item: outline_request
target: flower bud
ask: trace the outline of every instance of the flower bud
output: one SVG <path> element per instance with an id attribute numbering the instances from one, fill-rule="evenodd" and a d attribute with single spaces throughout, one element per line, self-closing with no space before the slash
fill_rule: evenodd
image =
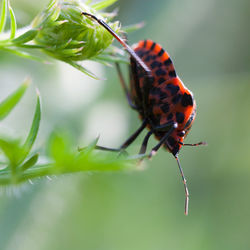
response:
<path id="1" fill-rule="evenodd" d="M 92 58 L 103 52 L 113 41 L 113 37 L 102 27 L 88 18 L 81 15 L 82 11 L 87 12 L 95 15 L 106 21 L 104 17 L 99 15 L 94 8 L 92 8 L 82 3 L 78 0 L 52 0 L 45 10 L 38 15 L 33 22 L 33 28 L 39 30 L 34 40 L 35 44 L 42 46 L 45 51 L 51 56 L 63 61 L 79 61 Z M 108 22 L 109 26 L 117 32 L 119 31 L 119 22 Z"/>

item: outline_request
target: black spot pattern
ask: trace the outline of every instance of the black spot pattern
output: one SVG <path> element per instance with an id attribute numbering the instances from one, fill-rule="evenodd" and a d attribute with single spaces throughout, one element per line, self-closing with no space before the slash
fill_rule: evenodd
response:
<path id="1" fill-rule="evenodd" d="M 176 77 L 176 73 L 173 69 L 173 71 L 169 71 L 169 76 L 172 77 Z"/>
<path id="2" fill-rule="evenodd" d="M 150 93 L 153 95 L 159 95 L 163 93 L 160 88 L 155 87 L 151 89 Z"/>
<path id="3" fill-rule="evenodd" d="M 166 89 L 170 91 L 172 95 L 176 95 L 179 90 L 180 89 L 178 85 L 175 85 L 171 83 L 169 83 L 168 85 L 167 83 Z"/>
<path id="4" fill-rule="evenodd" d="M 151 60 L 151 56 L 149 55 L 143 60 L 146 62 L 150 61 Z"/>
<path id="5" fill-rule="evenodd" d="M 181 112 L 176 112 L 176 119 L 177 123 L 183 123 L 184 119 L 185 118 L 183 113 Z"/>
<path id="6" fill-rule="evenodd" d="M 161 110 L 165 113 L 167 113 L 169 110 L 169 105 L 170 104 L 166 103 L 162 105 L 161 106 Z"/>
<path id="7" fill-rule="evenodd" d="M 171 59 L 169 57 L 168 59 L 164 61 L 164 65 L 166 66 L 170 66 L 172 63 Z"/>
<path id="8" fill-rule="evenodd" d="M 175 95 L 172 99 L 172 103 L 174 104 L 177 104 L 180 100 L 182 96 L 181 94 L 179 94 Z"/>
<path id="9" fill-rule="evenodd" d="M 154 50 L 154 49 L 156 45 L 156 43 L 154 41 L 150 49 L 150 50 Z"/>
<path id="10" fill-rule="evenodd" d="M 152 70 L 153 69 L 156 67 L 162 66 L 161 65 L 161 63 L 157 61 L 153 61 L 150 66 Z"/>
<path id="11" fill-rule="evenodd" d="M 144 40 L 143 47 L 145 48 L 147 44 L 147 40 Z"/>
<path id="12" fill-rule="evenodd" d="M 158 83 L 161 84 L 166 81 L 165 80 L 164 78 L 163 78 L 159 78 Z"/>
<path id="13" fill-rule="evenodd" d="M 164 49 L 161 49 L 159 53 L 158 52 L 158 56 L 162 56 L 164 53 Z"/>
<path id="14" fill-rule="evenodd" d="M 136 52 L 137 55 L 141 58 L 145 55 L 144 51 L 140 51 Z"/>
<path id="15" fill-rule="evenodd" d="M 193 99 L 191 95 L 186 93 L 185 93 L 182 98 L 181 102 L 182 106 L 186 107 L 190 105 L 191 106 L 193 106 Z"/>
<path id="16" fill-rule="evenodd" d="M 161 100 L 167 98 L 168 97 L 167 93 L 163 92 L 161 92 L 159 96 Z"/>
<path id="17" fill-rule="evenodd" d="M 160 68 L 158 69 L 157 69 L 155 73 L 157 76 L 166 75 L 167 72 L 164 70 Z"/>

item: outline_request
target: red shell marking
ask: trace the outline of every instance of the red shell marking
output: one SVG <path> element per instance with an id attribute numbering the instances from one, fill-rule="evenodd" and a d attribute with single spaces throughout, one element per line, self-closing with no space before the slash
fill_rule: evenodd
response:
<path id="1" fill-rule="evenodd" d="M 191 127 L 195 117 L 196 111 L 196 105 L 192 94 L 184 85 L 180 79 L 176 74 L 173 63 L 168 54 L 160 45 L 150 40 L 144 40 L 133 46 L 133 48 L 136 53 L 148 67 L 151 70 L 153 78 L 152 85 L 149 90 L 148 103 L 148 118 L 150 122 L 148 126 L 150 130 L 152 127 L 162 125 L 172 121 L 177 123 L 177 127 L 171 134 L 164 145 L 175 157 L 181 148 L 181 144 Z M 136 90 L 136 81 L 139 81 L 140 90 L 145 88 L 145 82 L 144 80 L 145 74 L 142 68 L 136 65 L 134 60 L 131 59 L 132 74 L 133 78 L 131 82 L 131 92 L 132 98 L 135 104 L 139 109 L 143 110 L 142 101 L 142 95 L 138 96 L 138 92 Z M 161 139 L 166 132 L 166 131 L 162 132 L 154 132 L 156 138 Z M 139 112 L 142 119 L 146 118 L 143 112 Z"/>

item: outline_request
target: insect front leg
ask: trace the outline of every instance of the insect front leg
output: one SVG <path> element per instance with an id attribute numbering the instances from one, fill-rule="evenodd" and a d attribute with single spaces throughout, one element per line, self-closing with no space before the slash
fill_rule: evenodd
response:
<path id="1" fill-rule="evenodd" d="M 154 127 L 149 131 L 145 137 L 141 146 L 140 153 L 140 154 L 144 154 L 146 151 L 148 143 L 150 137 L 153 133 L 159 131 L 157 132 L 162 132 L 166 131 L 166 133 L 162 138 L 158 144 L 152 149 L 150 155 L 149 153 L 149 158 L 151 158 L 158 150 L 171 134 L 173 131 L 177 126 L 178 125 L 174 122 L 168 122 L 168 123 L 158 126 Z"/>

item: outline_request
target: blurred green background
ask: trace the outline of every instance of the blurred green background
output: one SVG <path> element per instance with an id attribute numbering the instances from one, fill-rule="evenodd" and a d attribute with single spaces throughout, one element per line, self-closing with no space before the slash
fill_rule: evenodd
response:
<path id="1" fill-rule="evenodd" d="M 193 92 L 198 105 L 196 121 L 186 141 L 191 143 L 203 140 L 208 142 L 208 147 L 183 148 L 179 156 L 188 181 L 190 195 L 190 214 L 186 218 L 183 213 L 184 201 L 183 188 L 175 160 L 170 154 L 162 150 L 150 161 L 146 162 L 146 170 L 126 173 L 100 173 L 78 174 L 39 180 L 16 188 L 2 188 L 0 199 L 0 250 L 62 250 L 66 249 L 109 250 L 136 250 L 219 249 L 250 249 L 250 215 L 250 153 L 249 113 L 250 101 L 250 56 L 249 49 L 250 39 L 249 26 L 250 0 L 189 0 L 161 0 L 155 1 L 131 0 L 121 1 L 114 5 L 120 9 L 118 18 L 124 26 L 144 20 L 147 24 L 143 29 L 128 35 L 131 44 L 145 38 L 152 39 L 161 44 L 169 53 L 173 60 L 178 74 L 186 85 Z M 0 51 L 0 66 L 1 100 L 17 87 L 28 74 L 33 80 L 33 85 L 15 110 L 0 126 L 0 130 L 12 135 L 21 136 L 27 133 L 35 107 L 35 85 L 39 88 L 43 102 L 42 122 L 36 147 L 43 147 L 51 131 L 56 128 L 63 128 L 69 131 L 78 145 L 85 145 L 100 133 L 100 145 L 119 146 L 140 124 L 137 114 L 130 110 L 118 82 L 118 78 L 114 69 L 91 63 L 86 64 L 92 71 L 108 80 L 96 81 L 91 79 L 67 65 L 60 63 L 45 65 L 13 56 Z M 27 25 L 49 1 L 11 0 L 12 4 L 17 16 L 19 26 Z M 137 153 L 144 134 L 127 150 L 132 154 Z M 157 142 L 152 138 L 150 148 Z"/>

